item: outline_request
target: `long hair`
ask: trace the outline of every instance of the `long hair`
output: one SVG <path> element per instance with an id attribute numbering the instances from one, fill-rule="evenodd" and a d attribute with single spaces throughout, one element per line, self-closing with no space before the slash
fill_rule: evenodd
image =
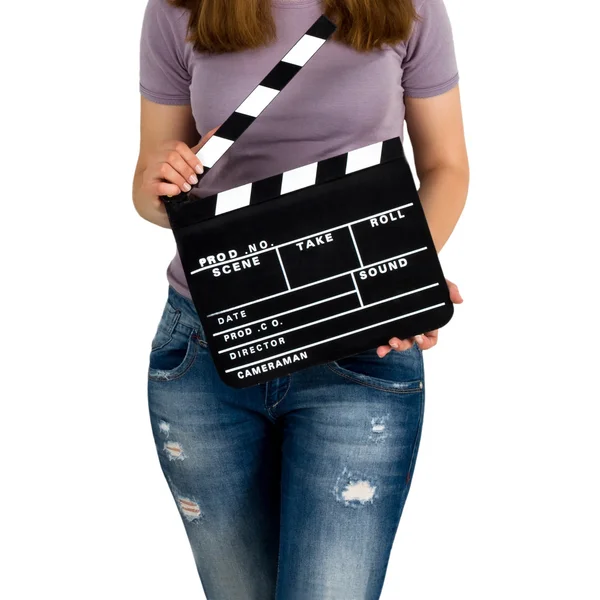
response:
<path id="1" fill-rule="evenodd" d="M 224 53 L 265 46 L 276 38 L 275 24 L 271 12 L 271 0 L 168 0 L 169 4 L 186 9 L 190 12 L 187 38 L 197 52 Z M 385 44 L 396 44 L 409 38 L 413 23 L 418 17 L 412 0 L 322 0 L 323 13 L 338 26 L 332 38 L 362 52 L 379 49 Z"/>

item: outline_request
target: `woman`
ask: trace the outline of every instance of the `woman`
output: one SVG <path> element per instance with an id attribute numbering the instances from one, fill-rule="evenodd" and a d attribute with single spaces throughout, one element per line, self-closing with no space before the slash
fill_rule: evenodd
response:
<path id="1" fill-rule="evenodd" d="M 244 389 L 232 389 L 219 380 L 176 253 L 167 270 L 168 296 L 152 345 L 148 376 L 149 411 L 161 467 L 181 514 L 206 596 L 212 600 L 351 600 L 379 598 L 393 541 L 414 471 L 423 422 L 425 389 L 422 352 L 437 343 L 437 330 L 407 340 L 394 337 L 376 349 Z M 203 197 L 400 134 L 406 119 L 420 182 L 420 195 L 438 253 L 447 241 L 463 209 L 469 183 L 452 31 L 442 0 L 350 0 L 149 0 L 143 21 L 140 58 L 141 142 L 133 189 L 134 206 L 142 218 L 165 228 L 170 226 L 159 196 L 188 192 L 203 169 L 195 153 L 323 12 L 339 27 L 297 79 L 293 81 L 201 182 Z M 448 282 L 453 302 L 462 302 L 456 286 Z"/>

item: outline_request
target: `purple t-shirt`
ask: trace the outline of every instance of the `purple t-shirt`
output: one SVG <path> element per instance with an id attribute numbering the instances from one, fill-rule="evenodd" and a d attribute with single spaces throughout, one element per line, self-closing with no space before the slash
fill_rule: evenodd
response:
<path id="1" fill-rule="evenodd" d="M 416 23 L 408 42 L 363 54 L 330 38 L 299 74 L 268 107 L 191 193 L 203 197 L 396 136 L 402 137 L 405 112 L 403 96 L 428 97 L 446 92 L 458 83 L 458 74 L 451 26 L 443 0 L 416 0 L 416 8 L 422 20 Z M 155 103 L 177 105 L 190 104 L 199 136 L 222 124 L 322 13 L 320 0 L 272 0 L 272 10 L 277 29 L 277 40 L 267 48 L 210 56 L 195 52 L 191 44 L 185 41 L 188 18 L 187 10 L 170 6 L 165 0 L 148 0 L 142 26 L 140 50 L 140 93 Z M 189 298 L 190 294 L 177 250 L 167 269 L 167 281 L 179 292 Z"/>

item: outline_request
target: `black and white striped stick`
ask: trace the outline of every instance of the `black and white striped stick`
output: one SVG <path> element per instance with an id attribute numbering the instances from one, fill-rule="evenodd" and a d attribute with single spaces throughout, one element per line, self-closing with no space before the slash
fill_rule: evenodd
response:
<path id="1" fill-rule="evenodd" d="M 204 175 L 214 166 L 254 121 L 306 64 L 336 29 L 336 25 L 323 15 L 316 21 L 291 49 L 218 129 L 197 154 L 204 167 Z"/>

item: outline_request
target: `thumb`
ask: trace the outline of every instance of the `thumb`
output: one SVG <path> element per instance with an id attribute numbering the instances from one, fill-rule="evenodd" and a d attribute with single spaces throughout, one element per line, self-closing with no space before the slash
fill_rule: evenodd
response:
<path id="1" fill-rule="evenodd" d="M 216 132 L 219 128 L 220 127 L 217 127 L 209 131 L 203 136 L 198 144 L 191 148 L 194 153 L 197 153 L 207 142 Z"/>
<path id="2" fill-rule="evenodd" d="M 453 303 L 462 303 L 463 299 L 460 293 L 456 284 L 447 279 L 446 278 L 446 283 L 447 283 L 451 299 Z"/>

